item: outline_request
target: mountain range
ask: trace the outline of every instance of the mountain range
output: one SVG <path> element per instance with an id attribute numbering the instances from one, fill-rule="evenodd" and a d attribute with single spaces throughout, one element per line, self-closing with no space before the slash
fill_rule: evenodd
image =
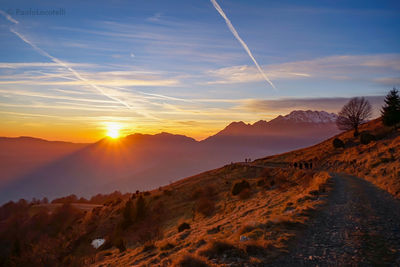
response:
<path id="1" fill-rule="evenodd" d="M 216 134 L 201 141 L 185 136 L 162 133 L 153 135 L 145 134 L 133 134 L 117 140 L 103 139 L 91 144 L 76 144 L 65 142 L 53 142 L 29 137 L 9 138 L 0 138 L 0 166 L 2 170 L 0 177 L 0 203 L 10 200 L 48 197 L 53 198 L 70 194 L 87 197 L 99 193 L 106 193 L 116 190 L 125 191 L 147 190 L 168 184 L 173 181 L 233 162 L 242 161 L 246 158 L 255 158 L 285 152 L 315 144 L 338 133 L 335 123 L 337 115 L 321 111 L 294 111 L 285 116 L 280 116 L 270 121 L 261 120 L 252 124 L 241 122 L 233 122 Z"/>

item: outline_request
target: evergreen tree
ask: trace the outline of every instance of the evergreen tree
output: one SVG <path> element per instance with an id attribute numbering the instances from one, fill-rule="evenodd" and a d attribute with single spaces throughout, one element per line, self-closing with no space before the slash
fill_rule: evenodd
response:
<path id="1" fill-rule="evenodd" d="M 385 104 L 383 107 L 381 112 L 382 116 L 383 125 L 392 126 L 400 122 L 400 98 L 398 94 L 398 90 L 394 87 L 388 94 L 385 99 Z"/>
<path id="2" fill-rule="evenodd" d="M 133 202 L 130 198 L 126 203 L 124 208 L 123 211 L 123 220 L 122 224 L 123 228 L 125 228 L 129 226 L 129 225 L 133 223 L 134 217 L 134 207 Z"/>
<path id="3" fill-rule="evenodd" d="M 145 217 L 146 209 L 146 205 L 145 200 L 142 195 L 140 195 L 136 202 L 136 210 L 135 219 L 138 221 L 144 218 Z"/>

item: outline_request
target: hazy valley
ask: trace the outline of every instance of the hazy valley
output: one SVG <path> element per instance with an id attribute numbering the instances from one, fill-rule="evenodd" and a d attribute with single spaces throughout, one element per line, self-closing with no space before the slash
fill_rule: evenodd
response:
<path id="1" fill-rule="evenodd" d="M 56 1 L 0 0 L 0 267 L 330 267 L 336 266 L 373 267 L 377 266 L 400 267 L 400 24 L 400 0 L 366 1 L 271 1 L 215 0 Z"/>
<path id="2" fill-rule="evenodd" d="M 88 204 L 68 197 L 56 199 L 52 204 L 43 203 L 11 202 L 0 208 L 1 222 L 3 261 L 21 264 L 29 262 L 35 265 L 61 265 L 126 266 L 130 265 L 147 266 L 260 266 L 267 264 L 278 266 L 314 265 L 323 263 L 344 264 L 350 260 L 368 264 L 389 263 L 398 261 L 400 253 L 397 235 L 386 237 L 399 222 L 399 218 L 393 215 L 400 209 L 399 194 L 400 190 L 398 157 L 400 132 L 394 128 L 383 126 L 381 120 L 377 119 L 361 126 L 362 135 L 367 132 L 375 138 L 366 140 L 354 137 L 352 131 L 346 132 L 310 147 L 246 162 L 233 163 L 148 191 L 122 194 L 118 192 L 108 195 L 100 194 L 93 197 Z M 197 144 L 194 140 L 175 135 L 176 143 L 193 145 Z M 335 236 L 346 234 L 346 243 L 341 244 Z M 135 135 L 126 138 L 134 142 L 134 137 L 143 140 L 147 136 Z M 376 205 L 367 213 L 357 213 L 370 205 Z M 383 249 L 378 251 L 376 242 L 370 242 L 368 238 L 375 238 Z M 334 147 L 336 138 L 343 142 L 343 147 Z M 367 214 L 374 213 L 385 207 L 389 208 L 371 217 Z M 380 192 L 366 180 L 385 190 Z M 368 232 L 366 226 L 374 228 L 373 233 Z M 325 220 L 331 220 L 331 226 L 326 226 Z M 359 222 L 357 216 L 367 216 Z M 171 136 L 162 133 L 161 139 Z M 367 179 L 354 178 L 354 174 Z M 25 248 L 30 243 L 33 250 Z M 94 242 L 100 242 L 95 248 Z"/>
<path id="3" fill-rule="evenodd" d="M 281 116 L 268 122 L 259 121 L 251 125 L 240 122 L 233 122 L 217 134 L 202 141 L 197 141 L 188 137 L 164 133 L 153 135 L 134 134 L 117 140 L 106 138 L 92 144 L 77 144 L 39 140 L 31 138 L 11 138 L 0 140 L 0 150 L 4 152 L 0 157 L 3 166 L 0 181 L 4 182 L 0 189 L 0 201 L 48 197 L 50 199 L 70 194 L 87 197 L 100 193 L 110 193 L 115 190 L 126 192 L 147 190 L 168 184 L 173 181 L 233 162 L 244 161 L 245 158 L 255 158 L 284 152 L 314 144 L 338 133 L 334 115 L 325 112 L 295 111 L 285 116 Z"/>

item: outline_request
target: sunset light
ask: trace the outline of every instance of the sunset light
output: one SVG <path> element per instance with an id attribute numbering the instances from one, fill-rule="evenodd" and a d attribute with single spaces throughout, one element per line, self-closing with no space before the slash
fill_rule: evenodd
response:
<path id="1" fill-rule="evenodd" d="M 107 124 L 107 136 L 111 138 L 116 139 L 120 137 L 120 132 L 121 126 L 118 124 L 114 123 L 111 123 Z"/>
<path id="2" fill-rule="evenodd" d="M 302 1 L 294 0 L 274 1 L 222 0 L 52 1 L 0 0 L 0 266 L 120 266 L 307 266 L 400 266 L 400 0 Z"/>

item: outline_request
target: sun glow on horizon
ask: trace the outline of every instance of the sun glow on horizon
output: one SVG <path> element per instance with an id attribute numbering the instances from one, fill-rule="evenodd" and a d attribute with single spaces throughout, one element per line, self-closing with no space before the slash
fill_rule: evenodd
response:
<path id="1" fill-rule="evenodd" d="M 120 137 L 120 131 L 122 127 L 117 123 L 107 123 L 106 134 L 109 137 L 113 139 L 116 139 Z"/>

